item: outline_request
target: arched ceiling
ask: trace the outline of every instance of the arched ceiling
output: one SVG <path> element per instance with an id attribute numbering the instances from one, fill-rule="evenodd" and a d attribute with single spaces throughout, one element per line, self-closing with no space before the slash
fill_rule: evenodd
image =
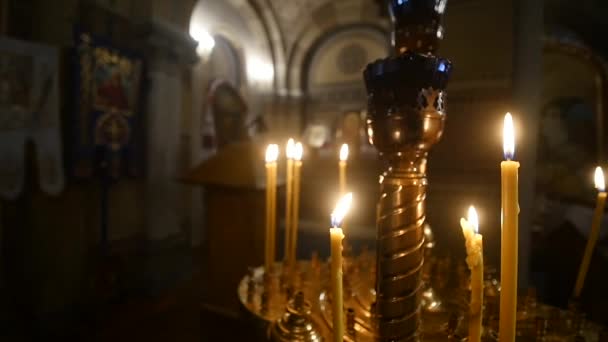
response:
<path id="1" fill-rule="evenodd" d="M 285 42 L 293 42 L 298 33 L 299 29 L 303 26 L 303 22 L 312 22 L 312 14 L 316 9 L 321 7 L 326 0 L 291 1 L 279 0 L 271 0 L 271 4 L 278 18 L 279 24 L 283 33 Z"/>
<path id="2" fill-rule="evenodd" d="M 302 76 L 305 71 L 306 55 L 322 37 L 326 37 L 328 33 L 340 31 L 344 27 L 364 24 L 377 27 L 382 30 L 388 30 L 388 19 L 382 16 L 378 1 L 374 0 L 226 0 L 220 1 L 198 0 L 192 15 L 192 20 L 201 23 L 213 35 L 219 34 L 230 40 L 243 55 L 242 59 L 246 62 L 251 55 L 272 63 L 275 69 L 274 89 L 280 93 L 300 93 Z"/>
<path id="3" fill-rule="evenodd" d="M 362 89 L 363 85 L 361 75 L 364 68 L 369 62 L 383 57 L 388 54 L 388 43 L 383 32 L 365 27 L 359 27 L 355 26 L 330 35 L 314 48 L 311 54 L 308 73 L 306 80 L 306 87 L 309 92 L 315 89 L 321 90 L 327 87 L 345 86 L 354 84 Z"/>
<path id="4" fill-rule="evenodd" d="M 233 45 L 245 70 L 250 63 L 261 63 L 265 65 L 276 65 L 280 64 L 275 53 L 266 23 L 261 19 L 258 10 L 247 1 L 242 0 L 209 1 L 199 0 L 194 8 L 191 19 L 191 25 L 197 25 L 213 36 L 221 36 Z M 276 88 L 275 78 L 271 75 L 270 78 L 257 84 L 255 88 Z"/>
<path id="5" fill-rule="evenodd" d="M 307 62 L 306 57 L 319 41 L 331 34 L 339 32 L 345 27 L 360 25 L 368 25 L 387 32 L 388 26 L 388 19 L 381 16 L 379 8 L 375 1 L 371 0 L 319 0 L 297 1 L 269 0 L 277 17 L 283 36 L 284 45 L 286 49 L 287 62 L 286 85 L 291 95 L 299 96 L 304 86 L 302 82 Z"/>
<path id="6" fill-rule="evenodd" d="M 312 26 L 318 26 L 329 27 L 340 24 L 346 21 L 350 21 L 355 18 L 364 20 L 367 19 L 382 21 L 380 17 L 380 10 L 376 1 L 372 0 L 291 0 L 269 0 L 276 15 L 282 32 L 285 45 L 288 50 L 296 42 L 298 37 Z"/>
<path id="7" fill-rule="evenodd" d="M 557 27 L 565 28 L 576 33 L 590 47 L 608 57 L 608 37 L 606 34 L 608 31 L 608 22 L 605 17 L 608 12 L 608 1 L 604 0 L 579 0 L 575 1 L 569 0 L 545 0 L 545 25 L 549 26 L 550 30 Z"/>

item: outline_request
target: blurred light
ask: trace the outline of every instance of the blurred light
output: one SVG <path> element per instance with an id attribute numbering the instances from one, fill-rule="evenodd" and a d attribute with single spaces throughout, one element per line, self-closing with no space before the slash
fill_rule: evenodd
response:
<path id="1" fill-rule="evenodd" d="M 301 161 L 303 156 L 303 146 L 301 142 L 297 142 L 295 145 L 294 151 L 294 155 L 293 156 L 296 161 Z"/>
<path id="2" fill-rule="evenodd" d="M 443 61 L 439 63 L 438 67 L 438 71 L 440 72 L 444 72 L 446 71 L 446 67 L 445 62 L 444 63 Z"/>
<path id="3" fill-rule="evenodd" d="M 332 227 L 339 227 L 344 219 L 351 205 L 353 196 L 352 193 L 348 193 L 340 199 L 331 215 Z"/>
<path id="4" fill-rule="evenodd" d="M 198 42 L 197 48 L 196 49 L 198 54 L 202 56 L 208 56 L 214 48 L 215 44 L 215 40 L 208 31 L 201 26 L 195 23 L 192 23 L 190 29 L 190 35 L 194 40 Z"/>
<path id="5" fill-rule="evenodd" d="M 286 146 L 286 157 L 289 159 L 294 159 L 295 151 L 295 142 L 293 138 L 290 138 L 287 143 Z"/>
<path id="6" fill-rule="evenodd" d="M 274 144 L 269 144 L 266 150 L 266 155 L 265 159 L 267 163 L 272 163 L 277 161 L 279 153 L 279 149 L 278 145 Z"/>
<path id="7" fill-rule="evenodd" d="M 605 185 L 604 174 L 602 168 L 598 166 L 595 171 L 595 175 L 594 179 L 595 183 L 595 186 L 598 191 L 603 192 L 605 191 Z"/>
<path id="8" fill-rule="evenodd" d="M 443 26 L 440 25 L 437 30 L 437 38 L 439 39 L 443 39 L 443 37 L 444 31 Z"/>
<path id="9" fill-rule="evenodd" d="M 473 226 L 475 233 L 478 233 L 479 231 L 479 222 L 478 215 L 474 207 L 472 206 L 470 206 L 468 210 L 468 218 L 467 220 L 471 226 Z"/>
<path id="10" fill-rule="evenodd" d="M 348 160 L 349 152 L 349 148 L 348 144 L 343 144 L 341 147 L 339 154 L 339 157 L 340 161 L 346 161 Z"/>
<path id="11" fill-rule="evenodd" d="M 439 14 L 443 14 L 443 13 L 445 10 L 447 4 L 447 0 L 441 0 L 435 5 L 435 9 Z"/>
<path id="12" fill-rule="evenodd" d="M 247 60 L 247 73 L 251 81 L 272 81 L 274 77 L 274 68 L 272 64 L 263 61 L 256 57 L 252 57 Z"/>

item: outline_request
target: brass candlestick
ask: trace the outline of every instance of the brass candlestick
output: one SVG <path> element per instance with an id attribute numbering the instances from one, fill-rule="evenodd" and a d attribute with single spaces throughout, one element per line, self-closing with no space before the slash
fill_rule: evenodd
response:
<path id="1" fill-rule="evenodd" d="M 451 62 L 433 55 L 443 34 L 441 21 L 447 0 L 389 0 L 389 8 L 393 24 L 392 45 L 396 56 L 376 61 L 368 65 L 364 73 L 364 77 L 368 94 L 368 115 L 367 122 L 370 141 L 377 149 L 386 166 L 381 178 L 381 196 L 378 206 L 377 235 L 377 260 L 375 318 L 378 341 L 419 341 L 422 284 L 421 277 L 424 258 L 424 237 L 427 155 L 432 146 L 439 141 L 443 131 L 445 119 L 445 90 L 451 69 Z"/>
<path id="2" fill-rule="evenodd" d="M 271 326 L 269 334 L 271 342 L 286 342 L 290 341 L 307 342 L 320 342 L 324 340 L 320 325 L 312 316 L 312 307 L 310 303 L 305 300 L 303 292 L 297 292 L 293 299 L 288 303 L 286 312 L 280 320 Z"/>

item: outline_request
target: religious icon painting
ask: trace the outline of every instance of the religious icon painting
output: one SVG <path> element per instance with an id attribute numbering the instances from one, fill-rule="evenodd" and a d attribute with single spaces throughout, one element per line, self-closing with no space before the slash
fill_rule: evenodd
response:
<path id="1" fill-rule="evenodd" d="M 23 190 L 26 160 L 25 156 L 27 143 L 32 142 L 36 151 L 38 178 L 41 190 L 49 194 L 59 194 L 64 186 L 60 117 L 59 110 L 58 67 L 58 51 L 53 47 L 5 38 L 0 38 L 0 166 L 0 196 L 7 199 L 15 199 Z"/>
<path id="2" fill-rule="evenodd" d="M 217 147 L 220 148 L 231 143 L 247 140 L 246 120 L 248 108 L 245 101 L 237 89 L 229 82 L 220 79 L 211 82 L 208 96 L 212 119 L 215 128 Z"/>
<path id="3" fill-rule="evenodd" d="M 76 32 L 76 51 L 74 61 L 75 68 L 74 125 L 73 133 L 76 143 L 73 155 L 72 174 L 78 178 L 90 177 L 99 171 L 100 163 L 111 166 L 110 174 L 116 178 L 120 176 L 138 176 L 142 173 L 141 152 L 141 93 L 143 65 L 142 59 L 136 54 L 114 47 L 102 39 L 85 32 Z"/>
<path id="4" fill-rule="evenodd" d="M 536 175 L 537 198 L 545 198 L 549 201 L 560 201 L 566 203 L 593 206 L 596 192 L 593 181 L 593 172 L 596 166 L 604 164 L 607 146 L 605 133 L 608 128 L 608 123 L 604 109 L 607 98 L 603 80 L 608 79 L 608 62 L 603 56 L 572 36 L 563 34 L 553 34 L 546 37 L 543 56 L 543 92 L 542 105 L 539 116 Z"/>

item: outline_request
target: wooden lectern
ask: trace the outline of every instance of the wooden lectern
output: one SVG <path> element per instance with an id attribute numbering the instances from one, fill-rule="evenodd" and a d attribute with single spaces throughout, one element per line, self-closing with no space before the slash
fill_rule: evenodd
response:
<path id="1" fill-rule="evenodd" d="M 264 157 L 266 145 L 250 141 L 231 144 L 222 149 L 218 154 L 202 163 L 186 173 L 181 180 L 187 184 L 201 185 L 204 189 L 204 224 L 205 236 L 202 247 L 202 274 L 203 278 L 202 303 L 205 309 L 231 315 L 237 315 L 239 308 L 237 297 L 237 286 L 240 280 L 248 272 L 248 267 L 262 265 L 264 260 L 265 189 L 266 185 Z M 280 178 L 277 184 L 282 184 Z"/>

